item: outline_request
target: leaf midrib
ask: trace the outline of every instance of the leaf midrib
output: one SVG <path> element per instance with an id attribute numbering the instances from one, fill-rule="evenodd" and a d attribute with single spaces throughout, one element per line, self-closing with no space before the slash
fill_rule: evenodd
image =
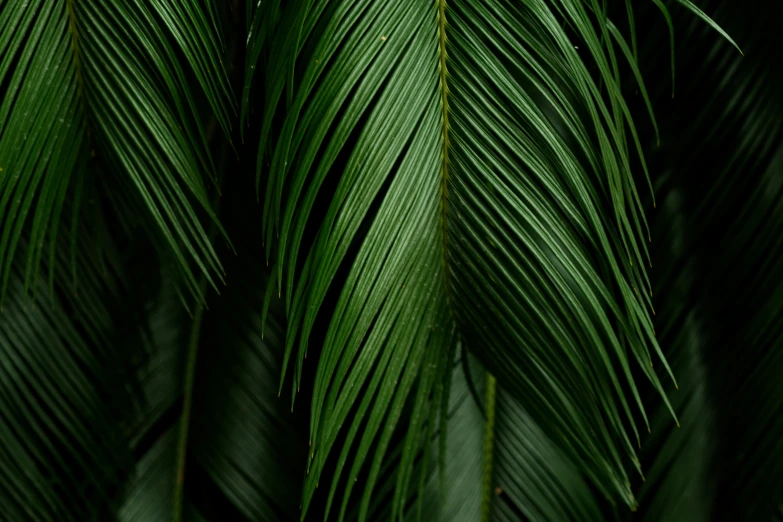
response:
<path id="1" fill-rule="evenodd" d="M 448 217 L 447 213 L 448 197 L 450 140 L 449 135 L 450 128 L 449 123 L 448 76 L 447 29 L 446 14 L 447 0 L 437 0 L 438 14 L 438 39 L 439 83 L 441 99 L 441 128 L 442 140 L 441 163 L 441 229 L 444 282 L 448 305 L 453 319 L 454 315 L 454 300 L 450 281 L 451 275 L 447 252 L 448 244 Z M 493 494 L 492 482 L 493 478 L 493 464 L 495 429 L 495 416 L 496 382 L 494 377 L 487 372 L 486 413 L 484 431 L 483 472 L 481 498 L 481 522 L 489 522 L 491 515 L 491 509 Z"/>
<path id="2" fill-rule="evenodd" d="M 71 37 L 71 44 L 74 55 L 74 66 L 76 70 L 76 75 L 78 88 L 79 100 L 85 119 L 87 113 L 85 105 L 85 91 L 84 71 L 81 58 L 81 54 L 74 2 L 76 0 L 66 0 L 66 9 Z M 89 127 L 86 128 L 89 136 Z"/>
<path id="3" fill-rule="evenodd" d="M 449 166 L 449 151 L 450 147 L 449 134 L 448 70 L 447 65 L 448 56 L 446 47 L 447 41 L 446 26 L 446 8 L 447 0 L 437 0 L 438 16 L 438 50 L 439 72 L 439 84 L 441 99 L 441 129 L 442 139 L 441 162 L 441 226 L 442 252 L 445 289 L 449 307 L 453 311 L 453 301 L 450 282 L 451 273 L 447 253 L 448 230 L 447 211 Z"/>
<path id="4" fill-rule="evenodd" d="M 183 404 L 177 441 L 176 458 L 176 476 L 172 498 L 172 521 L 181 522 L 183 511 L 184 485 L 190 420 L 192 408 L 196 364 L 203 316 L 205 307 L 203 303 L 199 303 L 194 314 L 189 342 L 186 357 L 186 366 L 184 375 L 183 398 Z M 202 293 L 206 291 L 206 279 L 202 276 L 200 285 Z"/>

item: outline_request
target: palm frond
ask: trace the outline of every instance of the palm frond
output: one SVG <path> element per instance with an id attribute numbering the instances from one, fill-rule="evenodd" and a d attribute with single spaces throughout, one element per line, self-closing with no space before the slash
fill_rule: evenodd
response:
<path id="1" fill-rule="evenodd" d="M 481 506 L 481 482 L 477 480 L 480 476 L 483 463 L 483 450 L 484 418 L 478 406 L 474 401 L 461 366 L 454 366 L 448 406 L 449 413 L 447 423 L 440 426 L 437 443 L 440 449 L 445 437 L 444 462 L 439 463 L 433 459 L 429 476 L 414 503 L 409 507 L 407 520 L 460 521 L 474 521 L 479 519 Z"/>
<path id="2" fill-rule="evenodd" d="M 444 521 L 474 521 L 480 519 L 481 499 L 481 475 L 483 463 L 483 438 L 485 422 L 479 405 L 474 401 L 466 375 L 462 370 L 461 358 L 467 356 L 463 353 L 451 368 L 449 395 L 443 405 L 447 408 L 444 416 L 427 419 L 426 439 L 417 452 L 414 468 L 406 475 L 396 459 L 391 457 L 385 466 L 389 468 L 388 478 L 380 484 L 367 517 L 372 520 L 395 519 L 413 521 L 417 520 Z M 408 480 L 418 487 L 409 489 L 407 498 L 400 497 L 401 489 L 396 484 L 403 480 Z M 396 457 L 408 448 L 399 446 L 389 453 Z"/>
<path id="3" fill-rule="evenodd" d="M 176 431 L 169 431 L 157 441 L 136 464 L 135 475 L 128 485 L 125 495 L 125 500 L 117 515 L 117 519 L 121 522 L 162 522 L 171 520 L 171 489 L 176 480 Z M 204 520 L 200 514 L 193 505 L 188 504 L 186 510 L 186 521 L 200 522 Z"/>
<path id="4" fill-rule="evenodd" d="M 68 273 L 59 272 L 53 293 L 48 292 L 40 279 L 33 295 L 26 291 L 23 263 L 19 259 L 14 265 L 0 319 L 0 451 L 2 455 L 0 470 L 0 502 L 6 510 L 3 515 L 15 520 L 68 521 L 87 520 L 110 513 L 114 499 L 134 463 L 122 426 L 128 426 L 134 367 L 143 355 L 139 350 L 127 349 L 113 336 L 122 329 L 111 310 L 123 308 L 120 300 L 131 301 L 129 293 L 118 289 L 119 275 L 112 273 L 81 243 L 76 265 L 80 282 L 77 293 Z M 60 256 L 67 256 L 67 248 L 59 248 Z M 61 259 L 57 266 L 67 266 Z"/>
<path id="5" fill-rule="evenodd" d="M 495 434 L 495 469 L 492 495 L 496 497 L 493 503 L 493 520 L 512 521 L 521 519 L 533 522 L 580 521 L 600 521 L 606 519 L 594 491 L 580 471 L 544 433 L 512 395 L 501 389 L 497 396 Z"/>
<path id="6" fill-rule="evenodd" d="M 766 36 L 781 8 L 762 2 L 722 2 L 714 8 L 715 19 L 741 42 L 747 54 L 742 60 L 732 55 L 730 43 L 713 35 L 702 25 L 685 26 L 678 33 L 679 60 L 680 90 L 672 102 L 661 88 L 655 95 L 663 135 L 672 137 L 653 157 L 653 163 L 661 165 L 656 190 L 662 203 L 652 224 L 655 249 L 653 277 L 660 312 L 655 330 L 682 387 L 670 394 L 682 428 L 669 424 L 660 410 L 653 416 L 653 437 L 645 443 L 641 458 L 648 479 L 640 490 L 640 516 L 646 520 L 770 520 L 780 503 L 780 403 L 775 387 L 781 370 L 779 309 L 780 305 L 779 262 L 781 147 L 781 76 L 773 65 L 781 45 L 771 44 Z M 643 51 L 650 63 L 663 58 L 657 48 Z M 703 41 L 702 46 L 686 48 L 688 42 Z M 705 97 L 703 85 L 714 85 Z"/>
<path id="7" fill-rule="evenodd" d="M 219 521 L 370 520 L 492 521 L 773 520 L 781 515 L 783 471 L 781 280 L 780 204 L 783 139 L 777 42 L 769 42 L 782 8 L 762 0 L 256 0 L 222 3 L 211 0 L 0 0 L 0 519 L 25 520 Z M 242 92 L 238 116 L 231 91 Z"/>
<path id="8" fill-rule="evenodd" d="M 307 449 L 306 415 L 292 413 L 276 394 L 276 384 L 281 368 L 284 340 L 284 326 L 277 311 L 262 324 L 261 317 L 265 285 L 259 284 L 225 294 L 206 314 L 196 380 L 200 384 L 194 397 L 193 434 L 190 441 L 193 457 L 232 504 L 249 520 L 268 520 L 293 521 L 299 519 L 302 482 L 305 468 Z M 255 271 L 257 264 L 246 264 L 248 270 Z M 245 284 L 253 278 L 241 277 Z"/>
<path id="9" fill-rule="evenodd" d="M 281 0 L 260 0 L 256 2 L 248 1 L 246 5 L 246 14 L 247 32 L 244 82 L 241 102 L 240 129 L 244 132 L 245 127 L 249 120 L 251 112 L 251 98 L 253 81 L 256 77 L 255 73 L 256 67 L 263 68 L 260 62 L 264 53 L 274 36 L 275 30 L 281 14 Z M 264 56 L 265 60 L 269 58 Z"/>
<path id="10" fill-rule="evenodd" d="M 647 480 L 639 488 L 639 511 L 637 518 L 642 520 L 693 521 L 714 519 L 718 480 L 712 463 L 719 457 L 715 434 L 718 413 L 710 398 L 711 384 L 708 374 L 708 351 L 703 307 L 691 304 L 695 290 L 694 286 L 698 271 L 696 260 L 687 256 L 688 232 L 683 211 L 683 192 L 672 186 L 673 177 L 659 176 L 659 209 L 652 225 L 656 252 L 653 274 L 656 285 L 657 305 L 663 311 L 656 329 L 674 372 L 680 377 L 680 388 L 667 390 L 680 422 L 679 426 L 672 421 L 669 413 L 661 404 L 651 417 L 652 436 L 643 443 L 641 458 Z"/>
<path id="11" fill-rule="evenodd" d="M 572 520 L 605 520 L 605 516 L 592 490 L 581 473 L 538 427 L 513 396 L 501 389 L 494 393 L 494 420 L 490 420 L 486 410 L 488 403 L 479 404 L 470 390 L 472 384 L 477 395 L 485 396 L 488 380 L 484 370 L 478 362 L 466 354 L 470 370 L 466 373 L 461 362 L 454 364 L 446 424 L 437 426 L 428 459 L 423 450 L 415 472 L 424 482 L 422 490 L 410 492 L 405 520 L 450 521 L 469 521 L 486 520 L 509 521 L 520 520 L 558 522 Z M 370 520 L 389 519 L 389 496 L 395 482 L 390 479 L 378 488 L 377 511 L 370 511 Z M 490 475 L 481 480 L 486 465 L 487 427 L 491 428 L 494 450 Z M 440 446 L 444 441 L 446 446 L 443 457 L 435 458 L 441 450 Z M 490 508 L 482 514 L 486 502 Z M 391 468 L 395 469 L 396 462 L 392 460 Z"/>
<path id="12" fill-rule="evenodd" d="M 192 291 L 197 289 L 190 260 L 210 279 L 221 267 L 198 217 L 198 209 L 209 211 L 206 182 L 213 167 L 206 148 L 205 128 L 194 90 L 180 61 L 180 52 L 189 64 L 220 124 L 228 130 L 231 102 L 215 25 L 215 11 L 212 2 L 149 2 L 6 0 L 0 6 L 0 85 L 4 85 L 0 107 L 0 178 L 2 233 L 0 249 L 3 289 L 7 288 L 16 252 L 24 231 L 29 234 L 28 265 L 39 259 L 47 230 L 59 227 L 59 210 L 72 182 L 93 155 L 109 162 L 115 175 L 123 179 L 144 202 L 162 237 L 180 264 Z"/>
<path id="13" fill-rule="evenodd" d="M 634 505 L 625 463 L 636 461 L 637 421 L 646 418 L 632 370 L 635 365 L 661 394 L 663 389 L 651 365 L 651 350 L 661 355 L 652 330 L 644 218 L 632 171 L 645 171 L 641 145 L 621 89 L 615 41 L 636 72 L 633 52 L 596 2 L 531 0 L 513 4 L 503 1 L 395 2 L 302 0 L 283 7 L 267 63 L 266 107 L 261 133 L 259 172 L 268 170 L 263 223 L 269 257 L 276 243 L 275 274 L 290 317 L 284 369 L 293 365 L 293 391 L 299 387 L 307 347 L 320 312 L 331 318 L 319 357 L 311 425 L 314 452 L 305 503 L 358 394 L 369 392 L 346 430 L 354 434 L 365 419 L 370 428 L 356 454 L 359 465 L 384 418 L 395 427 L 394 405 L 403 403 L 424 353 L 434 350 L 448 353 L 453 327 L 511 395 L 525 399 L 528 411 L 567 454 L 606 495 Z M 340 293 L 335 312 L 321 311 L 329 291 Z M 270 129 L 277 113 L 284 119 L 275 138 Z M 326 200 L 326 214 L 316 213 L 319 200 Z"/>
<path id="14" fill-rule="evenodd" d="M 604 51 L 583 3 L 562 2 L 551 10 L 543 1 L 515 8 L 499 5 L 492 8 L 454 2 L 452 9 L 449 84 L 451 153 L 447 208 L 450 278 L 457 316 L 468 343 L 509 391 L 524 399 L 534 419 L 546 419 L 550 432 L 607 496 L 621 496 L 626 503 L 634 504 L 621 455 L 635 456 L 627 428 L 636 433 L 635 423 L 620 380 L 624 380 L 643 419 L 644 413 L 629 366 L 634 360 L 656 387 L 661 387 L 650 367 L 649 345 L 657 349 L 647 311 L 644 244 L 638 239 L 641 232 L 636 192 L 631 180 L 628 144 L 623 136 L 626 123 L 634 130 L 609 62 L 615 58 Z M 574 30 L 607 87 L 609 106 L 557 17 L 557 7 Z M 535 97 L 541 97 L 553 120 L 542 111 Z M 598 139 L 592 140 L 586 122 L 594 124 Z M 555 122 L 565 127 L 570 143 L 558 132 Z M 581 154 L 586 156 L 587 168 L 576 159 Z M 547 55 L 546 69 L 538 55 Z M 504 65 L 504 54 L 514 67 Z M 494 80 L 500 88 L 487 89 Z"/>
<path id="15" fill-rule="evenodd" d="M 227 265 L 227 278 L 244 284 L 231 285 L 223 295 L 209 295 L 208 309 L 196 308 L 192 318 L 185 313 L 173 288 L 163 291 L 149 314 L 150 358 L 141 373 L 145 396 L 145 409 L 138 415 L 144 422 L 137 431 L 135 449 L 140 454 L 136 479 L 129 483 L 125 503 L 120 511 L 129 520 L 191 520 L 196 514 L 204 520 L 224 520 L 226 509 L 240 520 L 298 521 L 307 448 L 305 417 L 287 412 L 286 403 L 276 397 L 276 385 L 283 355 L 284 335 L 276 305 L 262 326 L 266 276 L 256 270 L 257 258 L 247 255 Z"/>

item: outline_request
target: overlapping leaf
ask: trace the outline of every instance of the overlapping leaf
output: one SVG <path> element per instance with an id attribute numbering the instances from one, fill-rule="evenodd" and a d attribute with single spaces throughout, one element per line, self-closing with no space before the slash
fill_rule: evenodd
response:
<path id="1" fill-rule="evenodd" d="M 649 296 L 643 266 L 645 258 L 638 198 L 632 179 L 626 125 L 634 129 L 612 71 L 617 62 L 610 48 L 606 52 L 583 3 L 534 1 L 518 5 L 480 5 L 469 2 L 450 2 L 449 86 L 451 151 L 449 160 L 446 243 L 455 313 L 468 343 L 511 394 L 524 399 L 530 413 L 608 496 L 621 496 L 628 505 L 634 502 L 624 468 L 625 454 L 633 460 L 637 436 L 632 403 L 638 418 L 645 418 L 631 370 L 632 362 L 659 388 L 651 363 L 650 347 L 657 349 L 647 311 Z M 583 60 L 593 60 L 606 86 L 608 105 Z M 575 26 L 578 40 L 570 42 L 557 14 Z"/>
<path id="2" fill-rule="evenodd" d="M 667 410 L 660 406 L 651 417 L 652 435 L 643 445 L 641 458 L 646 478 L 639 491 L 640 512 L 633 519 L 679 521 L 713 520 L 718 482 L 713 464 L 717 456 L 717 439 L 714 435 L 717 425 L 716 412 L 710 400 L 711 383 L 708 377 L 708 351 L 702 307 L 693 305 L 694 287 L 697 271 L 695 261 L 686 256 L 688 240 L 682 192 L 672 187 L 672 180 L 661 177 L 658 186 L 668 188 L 659 191 L 659 209 L 653 222 L 654 240 L 658 247 L 654 272 L 658 307 L 662 310 L 658 333 L 674 371 L 680 376 L 680 389 L 669 389 L 672 402 L 681 424 L 676 426 Z"/>
<path id="3" fill-rule="evenodd" d="M 634 503 L 624 465 L 636 461 L 637 421 L 645 418 L 633 370 L 663 390 L 650 363 L 660 355 L 652 330 L 645 240 L 647 231 L 632 171 L 644 172 L 640 143 L 619 83 L 620 56 L 637 72 L 631 47 L 596 3 L 569 0 L 400 2 L 299 0 L 284 6 L 270 49 L 265 88 L 267 108 L 262 121 L 259 170 L 267 175 L 264 222 L 268 257 L 275 250 L 277 280 L 290 317 L 285 368 L 293 367 L 293 390 L 299 388 L 305 356 L 319 312 L 332 318 L 319 356 L 312 417 L 311 481 L 317 484 L 323 464 L 345 423 L 350 422 L 340 463 L 363 422 L 369 423 L 355 461 L 360 464 L 384 418 L 394 422 L 397 397 L 403 402 L 424 352 L 449 350 L 448 335 L 439 334 L 426 342 L 423 328 L 457 328 L 469 347 L 498 377 L 509 393 L 524 399 L 531 415 L 606 495 Z M 330 289 L 340 293 L 336 311 L 321 310 Z M 283 123 L 278 134 L 271 133 L 277 114 Z M 361 392 L 366 394 L 356 412 L 350 408 Z M 382 435 L 377 456 L 385 451 Z M 350 269 L 344 284 L 341 268 Z"/>
<path id="4" fill-rule="evenodd" d="M 460 360 L 454 362 L 451 372 L 449 395 L 442 406 L 447 408 L 444 416 L 424 419 L 426 436 L 421 447 L 414 449 L 416 456 L 414 465 L 405 472 L 403 453 L 410 448 L 405 439 L 391 451 L 384 468 L 384 480 L 380 481 L 368 514 L 369 520 L 384 520 L 393 515 L 395 520 L 460 521 L 475 521 L 480 519 L 484 420 L 479 405 L 475 402 Z M 398 497 L 402 490 L 395 485 L 402 480 L 409 480 L 412 484 L 407 498 Z M 359 514 L 357 509 L 350 514 Z"/>
<path id="5" fill-rule="evenodd" d="M 605 519 L 596 495 L 580 471 L 552 442 L 535 423 L 513 396 L 501 389 L 497 395 L 495 431 L 494 475 L 492 493 L 496 498 L 493 504 L 492 520 L 504 521 L 527 520 L 532 522 L 583 521 L 600 521 Z"/>
<path id="6" fill-rule="evenodd" d="M 32 297 L 25 289 L 23 263 L 17 260 L 10 275 L 8 293 L 0 314 L 0 459 L 0 504 L 4 506 L 3 516 L 11 520 L 71 521 L 86 520 L 110 514 L 115 497 L 133 464 L 124 429 L 129 419 L 130 398 L 133 394 L 133 366 L 142 354 L 112 341 L 119 325 L 111 311 L 119 307 L 119 298 L 129 294 L 120 290 L 115 274 L 94 255 L 93 243 L 78 241 L 79 250 L 75 265 L 80 282 L 77 293 L 68 272 L 56 271 L 58 284 L 50 292 L 40 278 Z M 57 259 L 57 267 L 67 267 L 65 260 Z M 68 248 L 59 248 L 60 255 L 64 257 Z"/>
<path id="7" fill-rule="evenodd" d="M 120 514 L 120 520 L 196 520 L 223 520 L 230 515 L 249 521 L 262 520 L 293 521 L 299 518 L 302 481 L 307 452 L 306 429 L 301 415 L 294 416 L 277 396 L 276 386 L 282 358 L 283 332 L 278 321 L 279 313 L 273 311 L 262 328 L 261 314 L 264 295 L 264 275 L 256 273 L 252 255 L 228 266 L 228 277 L 239 282 L 221 296 L 211 295 L 209 310 L 197 310 L 193 319 L 187 315 L 173 292 L 163 292 L 149 315 L 150 349 L 152 356 L 141 374 L 146 399 L 140 417 L 146 421 L 138 430 L 135 447 L 142 454 L 136 469 L 136 478 L 130 482 Z M 188 362 L 193 356 L 195 363 L 192 368 Z M 191 377 L 192 387 L 184 386 Z"/>
<path id="8" fill-rule="evenodd" d="M 351 30 L 346 51 L 334 56 L 336 66 L 318 76 L 339 43 L 325 36 L 314 43 L 318 62 L 310 62 L 302 84 L 298 88 L 271 167 L 284 176 L 287 169 L 282 146 L 289 139 L 304 149 L 300 167 L 293 171 L 291 202 L 281 220 L 280 262 L 295 267 L 302 238 L 317 192 L 346 139 L 354 132 L 358 118 L 368 117 L 328 211 L 294 293 L 293 270 L 287 272 L 286 298 L 291 311 L 287 357 L 300 331 L 304 348 L 330 284 L 374 201 L 381 192 L 385 194 L 343 289 L 328 332 L 316 376 L 311 426 L 313 453 L 305 495 L 306 509 L 342 425 L 351 420 L 331 485 L 330 499 L 335 493 L 345 463 L 350 463 L 339 516 L 344 515 L 355 480 L 366 458 L 371 470 L 363 498 L 363 511 L 368 509 L 370 494 L 385 451 L 409 393 L 417 386 L 417 411 L 441 383 L 448 364 L 453 335 L 443 292 L 441 243 L 439 239 L 440 165 L 432 150 L 440 151 L 436 56 L 429 34 L 433 12 L 427 4 L 410 2 L 383 4 L 366 2 L 362 5 L 343 5 L 347 12 L 318 17 L 327 4 L 315 3 L 302 30 L 331 34 L 342 31 L 368 7 L 356 30 Z M 333 131 L 334 139 L 329 141 L 300 207 L 296 203 L 308 180 L 309 169 L 336 113 L 346 110 L 345 116 Z M 272 176 L 267 187 L 267 197 L 277 209 L 281 205 L 282 178 Z M 358 58 L 363 76 L 352 76 L 353 85 L 342 85 L 345 73 Z M 299 387 L 305 351 L 302 347 L 296 357 L 294 386 Z M 365 31 L 378 36 L 371 46 L 363 45 Z M 317 98 L 309 99 L 309 88 L 322 81 Z M 297 111 L 302 111 L 308 127 L 296 127 Z M 422 74 L 429 79 L 430 90 L 420 90 Z M 340 93 L 331 99 L 320 94 L 335 89 Z M 301 9 L 286 13 L 290 18 L 303 16 Z M 281 20 L 281 27 L 293 26 L 297 21 Z M 275 227 L 275 215 L 270 213 L 266 223 Z M 351 88 L 357 89 L 350 101 L 346 99 Z M 307 133 L 315 133 L 315 138 L 302 141 Z M 374 96 L 380 96 L 376 105 L 368 106 Z M 367 454 L 376 441 L 378 445 L 373 455 Z M 347 460 L 354 445 L 355 456 Z M 278 38 L 289 38 L 283 30 Z"/>
<path id="9" fill-rule="evenodd" d="M 405 520 L 450 521 L 473 521 L 482 520 L 509 521 L 528 520 L 532 522 L 601 521 L 605 519 L 594 493 L 581 473 L 547 437 L 513 397 L 501 389 L 493 393 L 494 413 L 491 421 L 486 410 L 492 405 L 485 401 L 487 382 L 483 368 L 472 357 L 466 365 L 459 361 L 453 369 L 447 419 L 447 424 L 435 427 L 437 438 L 433 442 L 429 459 L 425 456 L 418 462 L 414 477 L 423 480 L 423 489 L 410 495 Z M 370 520 L 387 520 L 389 513 L 388 493 L 393 489 L 393 480 L 378 489 L 377 511 L 371 511 Z M 445 434 L 445 462 L 438 463 L 436 458 Z M 491 470 L 487 468 L 486 451 L 493 451 Z M 487 428 L 492 431 L 494 443 L 487 445 Z M 398 461 L 391 460 L 389 467 L 394 469 Z"/>
<path id="10" fill-rule="evenodd" d="M 210 278 L 220 267 L 198 217 L 202 207 L 210 216 L 206 184 L 211 168 L 200 102 L 179 56 L 184 55 L 223 128 L 229 129 L 230 98 L 216 30 L 216 13 L 212 2 L 172 2 L 5 0 L 0 4 L 0 141 L 0 232 L 0 266 L 4 290 L 7 286 L 20 238 L 29 233 L 28 265 L 38 265 L 48 229 L 58 228 L 62 205 L 70 185 L 92 155 L 107 159 L 113 174 L 123 179 L 145 204 L 162 237 L 181 266 L 192 290 L 198 290 L 190 265 L 192 261 Z"/>
<path id="11" fill-rule="evenodd" d="M 662 126 L 662 148 L 652 158 L 661 165 L 656 189 L 660 203 L 652 227 L 655 249 L 653 277 L 658 311 L 656 330 L 681 384 L 678 391 L 671 390 L 672 403 L 680 420 L 680 429 L 666 421 L 662 408 L 652 416 L 653 436 L 644 444 L 641 458 L 647 481 L 641 486 L 639 517 L 645 520 L 763 520 L 771 518 L 780 501 L 780 398 L 775 389 L 781 369 L 779 311 L 781 295 L 779 286 L 781 138 L 779 86 L 782 78 L 774 64 L 781 45 L 770 43 L 766 36 L 781 7 L 763 2 L 713 2 L 716 20 L 741 42 L 747 56 L 737 56 L 726 41 L 699 24 L 678 30 L 680 88 L 673 102 L 663 86 L 651 90 Z M 664 59 L 658 49 L 651 47 L 641 50 L 651 65 Z M 687 42 L 701 41 L 699 48 L 686 48 Z M 705 98 L 704 84 L 714 85 Z"/>

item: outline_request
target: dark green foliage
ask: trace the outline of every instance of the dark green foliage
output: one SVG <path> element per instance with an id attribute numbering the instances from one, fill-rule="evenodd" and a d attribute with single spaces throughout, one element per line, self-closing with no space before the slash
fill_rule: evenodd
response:
<path id="1" fill-rule="evenodd" d="M 0 0 L 0 521 L 215 521 L 377 520 L 490 522 L 775 520 L 783 504 L 783 402 L 781 197 L 783 186 L 781 43 L 774 38 L 782 7 L 764 0 L 231 0 Z"/>

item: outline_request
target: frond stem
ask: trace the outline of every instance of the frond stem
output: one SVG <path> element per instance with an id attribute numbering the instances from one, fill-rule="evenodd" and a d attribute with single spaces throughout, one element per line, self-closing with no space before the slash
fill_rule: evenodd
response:
<path id="1" fill-rule="evenodd" d="M 81 50 L 79 40 L 79 35 L 77 27 L 75 0 L 66 0 L 66 9 L 68 16 L 69 27 L 71 36 L 71 43 L 74 54 L 74 62 L 76 70 L 76 74 L 79 93 L 79 98 L 82 104 L 84 104 L 85 92 L 83 66 L 81 58 Z M 82 106 L 83 110 L 87 108 Z M 85 114 L 86 117 L 86 109 Z"/>
<path id="2" fill-rule="evenodd" d="M 436 0 L 438 12 L 438 41 L 439 63 L 439 73 L 441 100 L 442 143 L 441 184 L 441 234 L 442 240 L 444 275 L 446 291 L 450 307 L 453 303 L 450 281 L 451 276 L 447 252 L 447 239 L 448 235 L 447 218 L 449 163 L 449 113 L 448 86 L 446 16 L 446 8 L 447 0 Z"/>
<path id="3" fill-rule="evenodd" d="M 203 303 L 199 303 L 194 314 L 191 333 L 189 341 L 184 379 L 183 404 L 178 437 L 176 453 L 177 462 L 176 467 L 176 477 L 173 495 L 173 522 L 182 522 L 184 479 L 187 456 L 187 445 L 194 387 L 196 363 L 201 325 L 205 308 Z M 206 278 L 201 279 L 201 290 L 202 296 L 206 290 Z"/>
<path id="4" fill-rule="evenodd" d="M 201 326 L 204 312 L 207 307 L 205 300 L 208 281 L 207 277 L 201 276 L 199 286 L 199 296 L 193 318 L 191 332 L 188 347 L 183 390 L 183 403 L 176 452 L 176 475 L 173 496 L 173 522 L 182 522 L 183 510 L 184 485 L 189 428 L 193 398 L 196 364 L 200 340 Z M 217 193 L 213 199 L 212 205 L 216 216 L 220 209 L 220 187 L 222 183 L 222 177 L 216 179 Z M 214 242 L 214 238 L 217 232 L 217 224 L 213 221 L 210 226 L 208 234 L 210 242 Z M 224 146 L 222 159 L 226 159 Z"/>
<path id="5" fill-rule="evenodd" d="M 493 467 L 495 424 L 496 388 L 496 378 L 487 372 L 485 404 L 485 423 L 483 455 L 483 477 L 481 503 L 481 522 L 489 522 L 491 517 L 491 510 L 494 493 L 493 486 L 493 478 L 494 472 Z"/>

